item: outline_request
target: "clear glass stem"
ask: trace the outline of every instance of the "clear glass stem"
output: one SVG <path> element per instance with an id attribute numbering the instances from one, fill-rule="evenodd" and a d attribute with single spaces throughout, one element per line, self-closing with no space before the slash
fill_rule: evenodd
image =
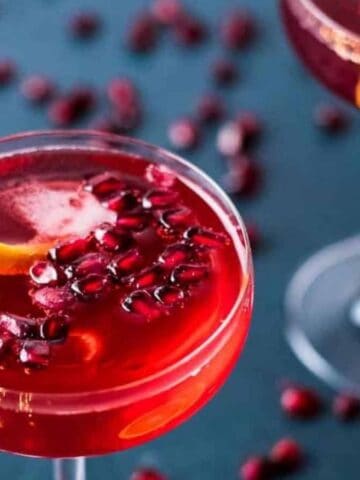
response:
<path id="1" fill-rule="evenodd" d="M 78 458 L 64 459 L 57 459 L 53 460 L 54 480 L 86 480 L 86 476 L 85 459 L 83 456 Z"/>

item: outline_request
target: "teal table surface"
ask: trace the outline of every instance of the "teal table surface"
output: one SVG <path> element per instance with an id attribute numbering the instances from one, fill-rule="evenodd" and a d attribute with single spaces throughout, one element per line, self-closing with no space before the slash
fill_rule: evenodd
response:
<path id="1" fill-rule="evenodd" d="M 329 413 L 313 423 L 289 422 L 279 409 L 279 382 L 285 378 L 316 386 L 330 400 L 332 393 L 302 367 L 289 349 L 284 338 L 283 295 L 292 272 L 306 257 L 322 246 L 357 233 L 359 224 L 360 116 L 345 105 L 353 119 L 350 131 L 336 138 L 326 138 L 317 131 L 312 122 L 313 107 L 320 101 L 338 102 L 306 73 L 298 63 L 284 37 L 275 0 L 192 0 L 190 7 L 214 27 L 223 12 L 237 4 L 248 6 L 259 20 L 259 37 L 254 46 L 234 56 L 242 77 L 235 87 L 223 91 L 232 112 L 247 108 L 259 113 L 266 127 L 263 139 L 254 153 L 264 170 L 265 182 L 261 193 L 254 199 L 236 201 L 241 214 L 259 224 L 266 243 L 256 256 L 256 302 L 252 328 L 245 351 L 229 381 L 216 398 L 195 417 L 171 433 L 147 445 L 114 455 L 90 459 L 88 470 L 90 480 L 128 480 L 131 470 L 138 464 L 156 464 L 174 480 L 236 480 L 239 462 L 250 453 L 264 451 L 281 436 L 294 435 L 309 453 L 308 466 L 294 478 L 323 480 L 358 479 L 360 466 L 358 447 L 360 440 L 359 423 L 343 427 Z M 9 56 L 18 63 L 22 75 L 40 72 L 55 78 L 63 88 L 82 81 L 101 88 L 115 75 L 128 75 L 136 80 L 143 94 L 147 117 L 137 136 L 153 143 L 169 147 L 166 132 L 168 123 L 177 116 L 190 113 L 198 96 L 209 88 L 209 64 L 223 52 L 213 37 L 201 47 L 188 51 L 175 47 L 171 41 L 163 41 L 153 54 L 140 58 L 130 54 L 120 45 L 128 19 L 148 2 L 136 0 L 2 0 L 0 7 L 0 56 Z M 27 106 L 16 85 L 0 90 L 0 134 L 48 128 L 44 111 Z M 97 9 L 103 18 L 105 26 L 98 38 L 86 43 L 73 42 L 65 32 L 68 16 L 81 7 Z M 0 457 L 0 479 L 35 480 L 50 478 L 50 466 L 47 461 L 17 458 L 3 453 Z M 218 181 L 225 168 L 215 149 L 215 128 L 209 128 L 202 147 L 187 156 Z"/>

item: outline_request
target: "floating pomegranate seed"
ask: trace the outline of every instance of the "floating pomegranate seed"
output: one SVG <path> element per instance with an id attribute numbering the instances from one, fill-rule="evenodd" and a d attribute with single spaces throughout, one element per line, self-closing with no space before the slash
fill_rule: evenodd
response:
<path id="1" fill-rule="evenodd" d="M 229 12 L 229 13 L 221 24 L 220 33 L 220 37 L 224 46 L 230 49 L 240 49 L 247 45 L 253 39 L 255 31 L 254 22 L 248 12 L 237 10 Z"/>
<path id="2" fill-rule="evenodd" d="M 258 117 L 252 112 L 243 112 L 237 116 L 236 121 L 240 127 L 243 133 L 245 141 L 249 141 L 252 140 L 260 134 L 262 129 L 262 125 Z"/>
<path id="3" fill-rule="evenodd" d="M 30 292 L 30 296 L 35 304 L 46 312 L 52 314 L 59 314 L 72 308 L 75 304 L 73 296 L 69 290 L 66 286 L 60 288 L 58 287 L 43 287 Z"/>
<path id="4" fill-rule="evenodd" d="M 25 317 L 8 313 L 0 313 L 0 328 L 1 336 L 3 336 L 3 332 L 6 332 L 17 338 L 24 338 L 33 336 L 37 336 L 36 335 L 38 331 L 37 325 L 35 320 Z"/>
<path id="5" fill-rule="evenodd" d="M 91 274 L 75 281 L 71 285 L 71 291 L 75 294 L 78 299 L 85 301 L 96 300 L 103 294 L 108 283 L 108 280 L 106 276 L 95 274 Z"/>
<path id="6" fill-rule="evenodd" d="M 80 277 L 87 276 L 91 274 L 95 274 L 102 275 L 106 273 L 106 269 L 109 259 L 108 255 L 106 255 L 96 252 L 98 253 L 90 253 L 79 259 L 73 264 L 68 267 L 65 271 L 67 278 Z"/>
<path id="7" fill-rule="evenodd" d="M 124 106 L 120 109 L 115 110 L 113 113 L 113 121 L 115 126 L 118 133 L 124 134 L 132 131 L 137 128 L 141 124 L 142 118 L 142 110 L 139 103 L 135 103 L 130 105 Z"/>
<path id="8" fill-rule="evenodd" d="M 4 86 L 7 85 L 15 78 L 16 74 L 16 66 L 11 60 L 3 59 L 1 60 L 0 61 L 0 86 Z"/>
<path id="9" fill-rule="evenodd" d="M 175 38 L 180 45 L 187 46 L 193 46 L 202 42 L 206 36 L 207 32 L 205 27 L 203 23 L 198 19 L 191 15 L 187 13 L 179 16 L 173 26 Z"/>
<path id="10" fill-rule="evenodd" d="M 157 26 L 152 16 L 146 13 L 142 13 L 133 21 L 127 34 L 127 43 L 130 49 L 135 52 L 145 53 L 153 49 L 157 43 L 158 31 Z"/>
<path id="11" fill-rule="evenodd" d="M 240 153 L 243 147 L 244 143 L 244 131 L 238 122 L 231 121 L 223 125 L 220 129 L 217 136 L 217 148 L 220 153 L 225 156 L 234 156 Z"/>
<path id="12" fill-rule="evenodd" d="M 107 94 L 108 98 L 111 103 L 116 109 L 120 109 L 128 106 L 138 102 L 139 98 L 138 92 L 133 82 L 129 78 L 120 77 L 112 80 L 108 85 L 107 90 Z"/>
<path id="13" fill-rule="evenodd" d="M 68 126 L 74 122 L 77 117 L 77 113 L 72 102 L 70 98 L 64 97 L 55 100 L 51 103 L 48 111 L 48 115 L 49 119 L 54 126 L 60 127 L 64 127 Z"/>
<path id="14" fill-rule="evenodd" d="M 193 120 L 189 118 L 183 118 L 176 121 L 171 124 L 168 130 L 168 136 L 170 141 L 174 148 L 184 150 L 192 149 L 199 143 L 200 137 L 200 132 L 198 124 Z"/>
<path id="15" fill-rule="evenodd" d="M 147 181 L 163 188 L 168 188 L 173 187 L 176 181 L 176 177 L 175 173 L 170 170 L 170 169 L 163 165 L 150 164 L 146 167 L 145 178 Z"/>
<path id="16" fill-rule="evenodd" d="M 117 193 L 124 187 L 124 182 L 115 175 L 114 175 L 107 172 L 100 174 L 93 177 L 88 180 L 84 187 L 84 189 L 99 198 L 103 198 Z"/>
<path id="17" fill-rule="evenodd" d="M 69 323 L 67 318 L 55 316 L 51 316 L 44 321 L 40 326 L 40 337 L 45 340 L 55 342 L 61 342 L 65 340 L 68 332 Z"/>
<path id="18" fill-rule="evenodd" d="M 187 245 L 178 243 L 180 244 L 175 244 L 171 245 L 165 249 L 163 253 L 159 257 L 159 261 L 165 269 L 171 269 L 192 259 L 192 252 L 191 248 Z"/>
<path id="19" fill-rule="evenodd" d="M 261 242 L 261 234 L 257 226 L 253 223 L 246 223 L 246 228 L 251 247 L 253 251 L 257 251 L 256 250 Z"/>
<path id="20" fill-rule="evenodd" d="M 266 480 L 272 476 L 271 466 L 267 459 L 257 456 L 253 456 L 255 457 L 251 457 L 241 466 L 239 474 L 241 480 Z"/>
<path id="21" fill-rule="evenodd" d="M 118 280 L 131 273 L 137 269 L 143 263 L 143 259 L 138 249 L 135 248 L 130 250 L 124 254 L 119 255 L 114 258 L 108 266 L 108 269 L 114 278 Z"/>
<path id="22" fill-rule="evenodd" d="M 329 133 L 336 133 L 344 130 L 348 125 L 348 120 L 343 111 L 337 107 L 329 105 L 320 105 L 316 107 L 314 114 L 314 120 L 316 125 Z"/>
<path id="23" fill-rule="evenodd" d="M 202 280 L 208 276 L 209 272 L 208 268 L 204 265 L 190 264 L 183 264 L 176 267 L 171 274 L 171 282 L 177 284 L 182 285 L 186 285 L 196 283 Z"/>
<path id="24" fill-rule="evenodd" d="M 184 238 L 190 241 L 193 245 L 198 246 L 210 248 L 218 248 L 223 246 L 227 244 L 229 240 L 225 235 L 216 232 L 212 230 L 197 226 L 193 226 L 188 229 L 184 232 Z"/>
<path id="25" fill-rule="evenodd" d="M 95 106 L 96 102 L 96 96 L 93 89 L 91 87 L 83 86 L 76 86 L 71 89 L 68 93 L 68 98 L 71 103 L 75 113 L 76 119 L 86 114 Z"/>
<path id="26" fill-rule="evenodd" d="M 224 86 L 229 85 L 233 83 L 237 80 L 238 76 L 238 71 L 236 66 L 230 60 L 222 59 L 218 59 L 212 66 L 212 75 L 217 85 Z"/>
<path id="27" fill-rule="evenodd" d="M 285 388 L 281 396 L 281 406 L 285 413 L 292 417 L 304 418 L 305 419 L 314 417 L 318 415 L 322 407 L 322 403 L 317 393 L 309 389 L 300 387 L 292 387 Z"/>
<path id="28" fill-rule="evenodd" d="M 152 320 L 160 317 L 161 311 L 153 298 L 150 293 L 145 290 L 138 290 L 133 292 L 122 301 L 122 306 L 125 311 L 145 317 L 148 320 Z"/>
<path id="29" fill-rule="evenodd" d="M 109 209 L 118 213 L 122 213 L 133 209 L 138 206 L 139 201 L 140 191 L 136 190 L 132 191 L 123 191 L 108 200 L 103 202 L 103 206 Z"/>
<path id="30" fill-rule="evenodd" d="M 56 263 L 61 264 L 67 264 L 71 263 L 79 258 L 89 252 L 92 243 L 91 238 L 78 238 L 68 242 L 63 243 L 57 246 L 50 249 L 48 253 L 49 258 Z"/>
<path id="31" fill-rule="evenodd" d="M 219 120 L 223 117 L 225 113 L 225 109 L 223 101 L 217 96 L 213 94 L 209 94 L 203 96 L 200 100 L 197 106 L 197 115 L 200 121 L 204 123 L 211 123 Z"/>
<path id="32" fill-rule="evenodd" d="M 290 473 L 295 471 L 302 465 L 304 457 L 303 452 L 299 444 L 294 440 L 290 438 L 284 438 L 277 442 L 273 447 L 270 453 L 270 459 L 273 464 L 277 473 Z"/>
<path id="33" fill-rule="evenodd" d="M 180 17 L 184 12 L 182 4 L 179 0 L 153 0 L 151 8 L 151 12 L 155 20 L 159 23 L 163 25 L 173 25 Z"/>
<path id="34" fill-rule="evenodd" d="M 154 469 L 145 468 L 143 469 L 137 470 L 133 472 L 130 478 L 130 480 L 168 480 L 166 479 L 168 478 L 158 471 Z"/>
<path id="35" fill-rule="evenodd" d="M 92 128 L 93 130 L 97 130 L 102 132 L 116 134 L 121 133 L 119 130 L 117 125 L 113 118 L 109 116 L 110 117 L 106 116 L 107 117 L 100 117 L 96 119 L 95 120 L 92 124 Z"/>
<path id="36" fill-rule="evenodd" d="M 101 23 L 99 16 L 94 12 L 79 12 L 73 16 L 70 20 L 70 29 L 73 36 L 78 38 L 85 39 L 92 37 L 97 33 L 100 27 Z"/>
<path id="37" fill-rule="evenodd" d="M 37 285 L 45 286 L 46 285 L 50 285 L 48 286 L 55 285 L 58 281 L 59 277 L 58 272 L 54 265 L 47 261 L 38 261 L 32 265 L 32 266 L 29 270 L 29 274 L 33 282 Z"/>
<path id="38" fill-rule="evenodd" d="M 130 231 L 139 232 L 145 229 L 149 224 L 149 217 L 146 212 L 137 212 L 139 213 L 133 212 L 135 213 L 122 213 L 118 216 L 116 224 L 119 228 Z"/>
<path id="39" fill-rule="evenodd" d="M 50 345 L 46 341 L 40 340 L 25 340 L 21 348 L 19 355 L 19 359 L 21 363 L 27 366 L 40 368 L 45 367 L 49 364 L 50 354 L 51 354 Z"/>
<path id="40" fill-rule="evenodd" d="M 43 103 L 50 99 L 54 96 L 55 92 L 55 86 L 53 82 L 48 78 L 42 75 L 33 75 L 24 79 L 21 85 L 21 91 L 24 97 L 28 100 L 34 103 Z"/>
<path id="41" fill-rule="evenodd" d="M 168 207 L 175 203 L 178 199 L 178 194 L 175 190 L 159 189 L 153 189 L 148 191 L 143 198 L 142 202 L 144 209 L 159 209 Z"/>
<path id="42" fill-rule="evenodd" d="M 129 283 L 135 288 L 139 290 L 139 289 L 143 289 L 151 287 L 159 284 L 163 280 L 164 274 L 162 268 L 158 265 L 154 265 L 154 266 L 147 268 L 133 276 L 129 279 Z"/>
<path id="43" fill-rule="evenodd" d="M 184 291 L 179 288 L 174 286 L 165 285 L 157 288 L 154 292 L 154 297 L 161 303 L 166 306 L 171 306 L 176 305 L 182 303 L 185 297 Z"/>
<path id="44" fill-rule="evenodd" d="M 159 220 L 162 225 L 166 228 L 171 229 L 175 229 L 183 227 L 188 226 L 192 218 L 192 214 L 191 210 L 185 207 L 181 207 L 179 208 L 175 208 L 163 211 L 160 215 Z"/>
<path id="45" fill-rule="evenodd" d="M 223 178 L 223 184 L 226 191 L 231 194 L 246 195 L 250 195 L 256 193 L 261 183 L 261 172 L 258 165 L 252 160 L 245 156 L 241 155 L 232 159 L 229 165 L 229 171 Z"/>
<path id="46" fill-rule="evenodd" d="M 127 249 L 131 246 L 133 242 L 131 237 L 127 234 L 115 227 L 110 224 L 103 224 L 95 229 L 94 236 L 99 245 L 103 247 L 104 249 L 109 251 L 114 252 L 122 251 Z"/>
<path id="47" fill-rule="evenodd" d="M 333 403 L 333 414 L 343 421 L 349 421 L 359 417 L 360 413 L 360 399 L 352 395 L 341 393 L 336 396 Z"/>

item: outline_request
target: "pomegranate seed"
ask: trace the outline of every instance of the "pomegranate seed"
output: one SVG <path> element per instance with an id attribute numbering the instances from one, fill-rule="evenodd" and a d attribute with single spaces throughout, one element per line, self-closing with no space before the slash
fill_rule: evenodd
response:
<path id="1" fill-rule="evenodd" d="M 12 346 L 14 338 L 13 337 L 9 332 L 5 331 L 0 331 L 0 355 L 4 354 L 8 349 L 8 347 Z"/>
<path id="2" fill-rule="evenodd" d="M 84 189 L 99 198 L 103 198 L 117 193 L 124 187 L 124 182 L 115 175 L 106 172 L 95 176 L 88 180 L 84 187 Z"/>
<path id="3" fill-rule="evenodd" d="M 49 364 L 50 354 L 51 354 L 50 345 L 46 342 L 42 340 L 26 340 L 23 344 L 20 351 L 19 355 L 19 359 L 21 363 L 27 366 L 40 368 L 45 367 Z"/>
<path id="4" fill-rule="evenodd" d="M 228 243 L 228 238 L 224 235 L 202 227 L 195 226 L 191 227 L 185 231 L 184 236 L 185 239 L 190 241 L 193 245 L 198 246 L 210 248 L 218 248 L 223 246 Z"/>
<path id="5" fill-rule="evenodd" d="M 97 130 L 102 132 L 116 134 L 121 133 L 118 128 L 114 119 L 110 117 L 101 117 L 97 119 L 92 123 L 92 129 Z"/>
<path id="6" fill-rule="evenodd" d="M 246 223 L 246 228 L 251 247 L 253 251 L 257 251 L 256 250 L 261 242 L 261 234 L 257 226 L 253 223 Z"/>
<path id="7" fill-rule="evenodd" d="M 59 314 L 70 309 L 74 306 L 74 299 L 67 287 L 64 286 L 60 288 L 52 287 L 43 287 L 34 291 L 30 292 L 31 297 L 33 301 L 38 307 L 51 314 Z"/>
<path id="8" fill-rule="evenodd" d="M 127 43 L 130 49 L 135 52 L 139 52 L 144 53 L 149 51 L 153 49 L 157 42 L 158 33 L 157 26 L 152 16 L 146 13 L 142 13 L 133 21 L 127 34 Z"/>
<path id="9" fill-rule="evenodd" d="M 244 138 L 247 142 L 252 140 L 256 137 L 261 133 L 262 127 L 261 123 L 257 116 L 252 112 L 243 112 L 239 115 L 238 115 L 235 121 L 237 122 L 244 135 Z"/>
<path id="10" fill-rule="evenodd" d="M 319 414 L 322 406 L 322 403 L 317 393 L 309 389 L 298 387 L 288 387 L 283 392 L 281 396 L 281 406 L 285 413 L 292 417 L 305 418 L 312 418 Z"/>
<path id="11" fill-rule="evenodd" d="M 128 106 L 138 102 L 139 98 L 138 92 L 135 86 L 132 81 L 127 78 L 120 77 L 112 80 L 109 84 L 107 88 L 107 95 L 110 102 L 116 109 L 120 109 Z"/>
<path id="12" fill-rule="evenodd" d="M 177 19 L 173 26 L 174 28 L 174 34 L 176 39 L 178 43 L 184 46 L 193 46 L 202 42 L 206 36 L 207 32 L 205 27 L 201 21 L 193 16 L 189 14 L 181 14 Z"/>
<path id="13" fill-rule="evenodd" d="M 83 86 L 76 86 L 71 89 L 68 94 L 68 97 L 71 103 L 75 113 L 76 119 L 86 114 L 95 106 L 96 102 L 96 97 L 94 91 L 91 87 Z"/>
<path id="14" fill-rule="evenodd" d="M 128 279 L 129 283 L 137 290 L 141 289 L 145 289 L 153 286 L 160 283 L 163 279 L 164 274 L 162 269 L 158 264 L 153 266 L 145 269 L 133 276 Z"/>
<path id="15" fill-rule="evenodd" d="M 258 165 L 253 160 L 249 160 L 249 158 L 244 156 L 238 156 L 233 159 L 229 165 L 230 166 L 229 171 L 223 178 L 224 189 L 230 194 L 249 195 L 256 193 L 260 185 L 261 179 L 261 172 Z"/>
<path id="16" fill-rule="evenodd" d="M 220 129 L 217 136 L 217 148 L 222 155 L 227 156 L 234 156 L 240 153 L 243 147 L 244 143 L 244 131 L 241 127 L 238 122 L 231 121 L 223 125 Z"/>
<path id="17" fill-rule="evenodd" d="M 166 477 L 161 473 L 156 470 L 152 469 L 144 468 L 146 469 L 137 470 L 131 475 L 130 480 L 167 480 L 167 477 Z"/>
<path id="18" fill-rule="evenodd" d="M 178 194 L 175 190 L 157 189 L 152 189 L 146 193 L 142 200 L 142 204 L 145 209 L 156 209 L 165 208 L 175 203 L 178 199 Z"/>
<path id="19" fill-rule="evenodd" d="M 10 60 L 5 59 L 1 59 L 0 62 L 0 86 L 4 86 L 7 85 L 15 78 L 16 74 L 16 67 L 14 63 Z"/>
<path id="20" fill-rule="evenodd" d="M 229 85 L 233 83 L 237 80 L 238 76 L 238 71 L 236 66 L 229 60 L 224 59 L 220 59 L 215 62 L 212 67 L 212 75 L 217 85 L 224 86 Z"/>
<path id="21" fill-rule="evenodd" d="M 161 303 L 166 306 L 171 306 L 183 303 L 185 296 L 184 291 L 179 288 L 174 286 L 165 285 L 157 288 L 154 292 L 154 297 Z"/>
<path id="22" fill-rule="evenodd" d="M 58 127 L 64 127 L 68 126 L 76 120 L 77 114 L 71 99 L 66 97 L 62 97 L 53 101 L 50 105 L 48 112 L 48 117 L 52 124 Z"/>
<path id="23" fill-rule="evenodd" d="M 136 213 L 121 214 L 118 216 L 116 225 L 120 228 L 131 231 L 138 232 L 142 231 L 148 226 L 149 222 L 149 218 L 147 214 L 143 212 L 138 213 L 134 212 Z"/>
<path id="24" fill-rule="evenodd" d="M 99 16 L 94 12 L 79 12 L 73 16 L 70 20 L 70 29 L 73 36 L 78 38 L 85 39 L 92 37 L 97 33 L 100 27 L 101 23 Z"/>
<path id="25" fill-rule="evenodd" d="M 177 284 L 182 285 L 186 285 L 196 283 L 202 280 L 208 276 L 209 272 L 208 268 L 204 265 L 190 264 L 184 264 L 176 266 L 173 271 L 170 278 L 171 282 Z"/>
<path id="26" fill-rule="evenodd" d="M 211 123 L 220 120 L 225 115 L 225 110 L 223 102 L 220 98 L 215 95 L 204 95 L 200 100 L 197 106 L 197 115 L 200 121 L 204 123 Z"/>
<path id="27" fill-rule="evenodd" d="M 116 256 L 111 262 L 108 267 L 109 271 L 116 280 L 118 280 L 137 269 L 142 263 L 143 259 L 138 249 L 132 249 L 124 254 Z"/>
<path id="28" fill-rule="evenodd" d="M 163 211 L 160 215 L 159 220 L 162 225 L 166 228 L 170 229 L 174 229 L 183 227 L 188 226 L 192 217 L 192 213 L 191 210 L 185 207 L 175 208 Z"/>
<path id="29" fill-rule="evenodd" d="M 159 261 L 165 269 L 172 269 L 177 266 L 183 263 L 188 261 L 192 259 L 192 254 L 191 250 L 188 245 L 182 244 L 173 244 L 166 248 L 163 253 L 159 257 Z"/>
<path id="30" fill-rule="evenodd" d="M 238 10 L 234 11 L 231 11 L 224 20 L 221 25 L 220 32 L 220 37 L 224 46 L 230 49 L 240 49 L 247 45 L 254 35 L 254 24 L 253 20 L 247 12 Z"/>
<path id="31" fill-rule="evenodd" d="M 32 266 L 29 270 L 29 274 L 33 282 L 37 285 L 43 286 L 47 285 L 51 286 L 55 285 L 58 281 L 58 274 L 57 270 L 54 265 L 49 262 L 45 261 L 38 261 L 32 265 Z"/>
<path id="32" fill-rule="evenodd" d="M 108 283 L 107 277 L 101 275 L 95 274 L 91 274 L 75 281 L 71 285 L 71 290 L 75 295 L 78 299 L 85 301 L 95 300 L 99 298 L 103 294 Z"/>
<path id="33" fill-rule="evenodd" d="M 123 191 L 108 200 L 103 202 L 103 206 L 109 209 L 118 213 L 122 213 L 133 209 L 138 206 L 139 201 L 140 191 Z"/>
<path id="34" fill-rule="evenodd" d="M 80 277 L 84 277 L 91 274 L 96 274 L 101 275 L 105 274 L 107 264 L 110 258 L 106 255 L 98 253 L 90 253 L 79 259 L 73 264 L 68 267 L 65 271 L 67 278 Z"/>
<path id="35" fill-rule="evenodd" d="M 174 186 L 176 181 L 176 175 L 170 169 L 163 165 L 150 164 L 146 168 L 145 179 L 149 182 L 166 189 Z"/>
<path id="36" fill-rule="evenodd" d="M 103 224 L 94 230 L 94 235 L 99 245 L 103 247 L 104 249 L 112 252 L 116 252 L 128 249 L 133 243 L 132 238 L 128 234 L 109 224 Z"/>
<path id="37" fill-rule="evenodd" d="M 142 111 L 139 103 L 135 103 L 130 105 L 124 106 L 120 109 L 118 109 L 113 112 L 113 121 L 115 126 L 118 133 L 127 133 L 132 131 L 138 127 L 141 123 L 142 117 Z"/>
<path id="38" fill-rule="evenodd" d="M 352 420 L 360 416 L 360 402 L 359 398 L 353 396 L 348 394 L 341 393 L 335 397 L 333 404 L 333 411 L 334 415 L 338 417 L 340 420 L 347 421 Z"/>
<path id="39" fill-rule="evenodd" d="M 265 480 L 271 477 L 272 475 L 270 463 L 263 457 L 253 456 L 255 457 L 251 457 L 241 466 L 239 474 L 241 480 Z"/>
<path id="40" fill-rule="evenodd" d="M 348 125 L 348 120 L 344 113 L 338 108 L 334 106 L 328 105 L 320 105 L 315 109 L 314 116 L 314 120 L 316 125 L 320 128 L 329 133 L 336 133 L 344 130 Z"/>
<path id="41" fill-rule="evenodd" d="M 284 438 L 277 442 L 273 447 L 270 453 L 270 458 L 277 472 L 282 473 L 290 473 L 296 470 L 300 467 L 303 462 L 303 453 L 301 448 L 298 443 L 294 440 L 290 438 Z"/>
<path id="42" fill-rule="evenodd" d="M 199 142 L 200 138 L 200 131 L 198 126 L 196 122 L 189 118 L 183 118 L 176 121 L 171 124 L 168 130 L 168 136 L 170 141 L 175 148 L 183 150 L 191 149 L 195 147 Z"/>
<path id="43" fill-rule="evenodd" d="M 184 13 L 182 5 L 179 0 L 154 0 L 151 7 L 151 12 L 154 18 L 159 24 L 166 25 L 173 25 L 180 17 Z"/>
<path id="44" fill-rule="evenodd" d="M 68 320 L 64 317 L 51 316 L 42 323 L 40 327 L 40 337 L 45 340 L 55 342 L 63 342 L 66 338 L 68 331 Z"/>
<path id="45" fill-rule="evenodd" d="M 24 97 L 28 100 L 34 103 L 43 103 L 50 99 L 54 96 L 55 92 L 55 87 L 52 81 L 46 77 L 42 75 L 33 75 L 28 77 L 22 82 L 21 87 L 21 91 Z"/>
<path id="46" fill-rule="evenodd" d="M 67 264 L 71 263 L 79 258 L 89 252 L 92 243 L 90 238 L 77 238 L 77 239 L 67 242 L 61 244 L 57 246 L 50 249 L 48 253 L 49 259 L 58 264 Z"/>
<path id="47" fill-rule="evenodd" d="M 123 309 L 128 312 L 145 317 L 148 320 L 154 320 L 160 316 L 161 312 L 151 294 L 145 290 L 137 290 L 133 292 L 123 300 L 122 305 Z"/>
<path id="48" fill-rule="evenodd" d="M 8 333 L 12 336 L 19 338 L 24 338 L 38 335 L 37 334 L 38 330 L 36 322 L 32 319 L 25 317 L 8 313 L 0 313 L 0 330 L 2 337 L 4 332 Z"/>

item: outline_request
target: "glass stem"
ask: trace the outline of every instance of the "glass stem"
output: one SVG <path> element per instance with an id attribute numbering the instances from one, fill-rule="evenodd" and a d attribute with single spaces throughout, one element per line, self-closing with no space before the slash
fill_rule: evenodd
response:
<path id="1" fill-rule="evenodd" d="M 86 480 L 85 457 L 78 457 L 80 458 L 61 459 L 57 459 L 53 460 L 54 480 Z"/>

